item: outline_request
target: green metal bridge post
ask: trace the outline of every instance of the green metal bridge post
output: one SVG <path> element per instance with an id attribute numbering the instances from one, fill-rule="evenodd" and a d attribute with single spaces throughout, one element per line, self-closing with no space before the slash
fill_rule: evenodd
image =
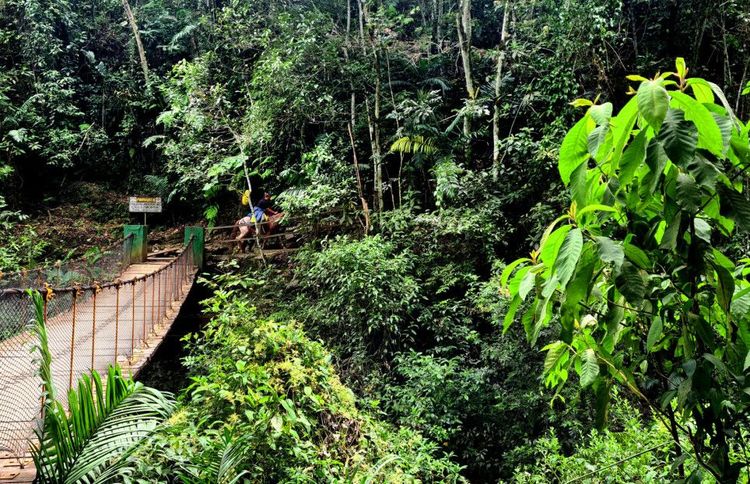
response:
<path id="1" fill-rule="evenodd" d="M 185 229 L 184 243 L 187 244 L 193 236 L 193 259 L 198 269 L 202 269 L 204 262 L 205 232 L 203 227 L 197 226 L 186 226 Z"/>
<path id="2" fill-rule="evenodd" d="M 147 226 L 143 225 L 124 225 L 125 249 L 125 257 L 129 259 L 128 263 L 139 262 L 144 262 L 147 260 L 148 250 L 147 238 L 148 232 Z M 130 239 L 127 238 L 132 235 Z"/>

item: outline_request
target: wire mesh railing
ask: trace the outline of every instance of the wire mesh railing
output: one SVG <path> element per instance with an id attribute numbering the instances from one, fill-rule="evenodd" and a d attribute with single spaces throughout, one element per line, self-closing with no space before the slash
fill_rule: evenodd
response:
<path id="1" fill-rule="evenodd" d="M 145 355 L 159 340 L 155 332 L 172 319 L 189 289 L 197 269 L 194 258 L 192 237 L 179 255 L 170 260 L 125 266 L 105 284 L 97 282 L 57 286 L 45 280 L 27 287 L 42 293 L 49 346 L 52 357 L 52 377 L 58 399 L 67 405 L 67 393 L 82 375 L 94 370 L 104 374 L 110 365 L 117 363 L 127 371 L 135 371 L 145 359 Z M 35 347 L 38 341 L 33 331 L 34 308 L 26 288 L 22 287 L 0 289 L 0 309 L 6 329 L 0 335 L 0 450 L 19 457 L 25 455 L 35 440 L 35 432 L 41 421 L 41 404 L 42 390 Z M 128 251 L 127 242 L 123 250 Z"/>
<path id="2" fill-rule="evenodd" d="M 68 287 L 76 284 L 85 285 L 91 285 L 98 281 L 113 281 L 129 263 L 129 256 L 133 240 L 133 234 L 129 234 L 123 239 L 103 248 L 93 248 L 88 251 L 80 258 L 48 264 L 35 268 L 8 273 L 0 272 L 0 289 L 15 288 L 41 287 L 45 282 L 55 287 Z"/>

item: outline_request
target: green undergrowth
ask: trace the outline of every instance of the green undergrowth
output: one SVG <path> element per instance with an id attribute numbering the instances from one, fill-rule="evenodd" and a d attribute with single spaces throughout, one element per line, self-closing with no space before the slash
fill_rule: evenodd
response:
<path id="1" fill-rule="evenodd" d="M 558 437 L 550 430 L 548 435 L 536 441 L 532 449 L 536 459 L 533 465 L 520 466 L 516 471 L 513 481 L 519 483 L 586 482 L 616 483 L 623 482 L 668 482 L 677 474 L 680 463 L 690 469 L 695 467 L 694 459 L 675 459 L 670 447 L 672 442 L 669 429 L 656 419 L 644 418 L 638 410 L 623 398 L 617 397 L 610 416 L 610 428 L 600 431 L 592 429 L 582 440 L 574 453 L 569 455 L 564 450 Z M 697 478 L 694 482 L 713 482 Z"/>
<path id="2" fill-rule="evenodd" d="M 180 406 L 164 428 L 134 458 L 137 470 L 130 478 L 134 482 L 162 482 L 177 477 L 183 482 L 224 482 L 219 474 L 240 476 L 248 482 L 458 482 L 460 467 L 440 452 L 437 446 L 414 431 L 385 424 L 358 406 L 353 392 L 341 383 L 328 352 L 320 343 L 310 340 L 299 323 L 259 317 L 254 306 L 250 278 L 230 274 L 207 282 L 215 294 L 203 304 L 214 317 L 201 332 L 187 337 L 190 355 L 186 360 L 193 382 L 182 394 Z"/>

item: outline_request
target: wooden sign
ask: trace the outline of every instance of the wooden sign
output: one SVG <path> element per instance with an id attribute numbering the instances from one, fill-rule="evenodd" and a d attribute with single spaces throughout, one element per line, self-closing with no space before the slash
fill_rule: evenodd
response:
<path id="1" fill-rule="evenodd" d="M 139 197 L 131 196 L 129 199 L 129 212 L 134 213 L 162 213 L 162 201 L 160 197 Z"/>

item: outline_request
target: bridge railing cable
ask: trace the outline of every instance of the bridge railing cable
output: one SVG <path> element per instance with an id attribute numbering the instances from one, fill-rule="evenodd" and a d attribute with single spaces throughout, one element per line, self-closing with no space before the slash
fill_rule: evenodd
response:
<path id="1" fill-rule="evenodd" d="M 174 317 L 188 291 L 197 270 L 194 259 L 192 237 L 178 256 L 167 262 L 149 262 L 123 267 L 124 255 L 129 252 L 126 239 L 123 251 L 99 258 L 107 271 L 119 266 L 119 271 L 104 284 L 90 279 L 68 285 L 56 285 L 46 280 L 33 279 L 31 285 L 0 289 L 0 450 L 20 457 L 28 454 L 29 445 L 35 445 L 34 431 L 40 424 L 42 390 L 34 348 L 37 342 L 32 330 L 34 313 L 26 288 L 41 292 L 45 302 L 44 310 L 50 350 L 52 354 L 52 374 L 57 397 L 67 404 L 67 393 L 81 376 L 95 370 L 103 374 L 111 364 L 119 364 L 125 373 L 138 371 L 161 340 L 159 334 Z"/>

